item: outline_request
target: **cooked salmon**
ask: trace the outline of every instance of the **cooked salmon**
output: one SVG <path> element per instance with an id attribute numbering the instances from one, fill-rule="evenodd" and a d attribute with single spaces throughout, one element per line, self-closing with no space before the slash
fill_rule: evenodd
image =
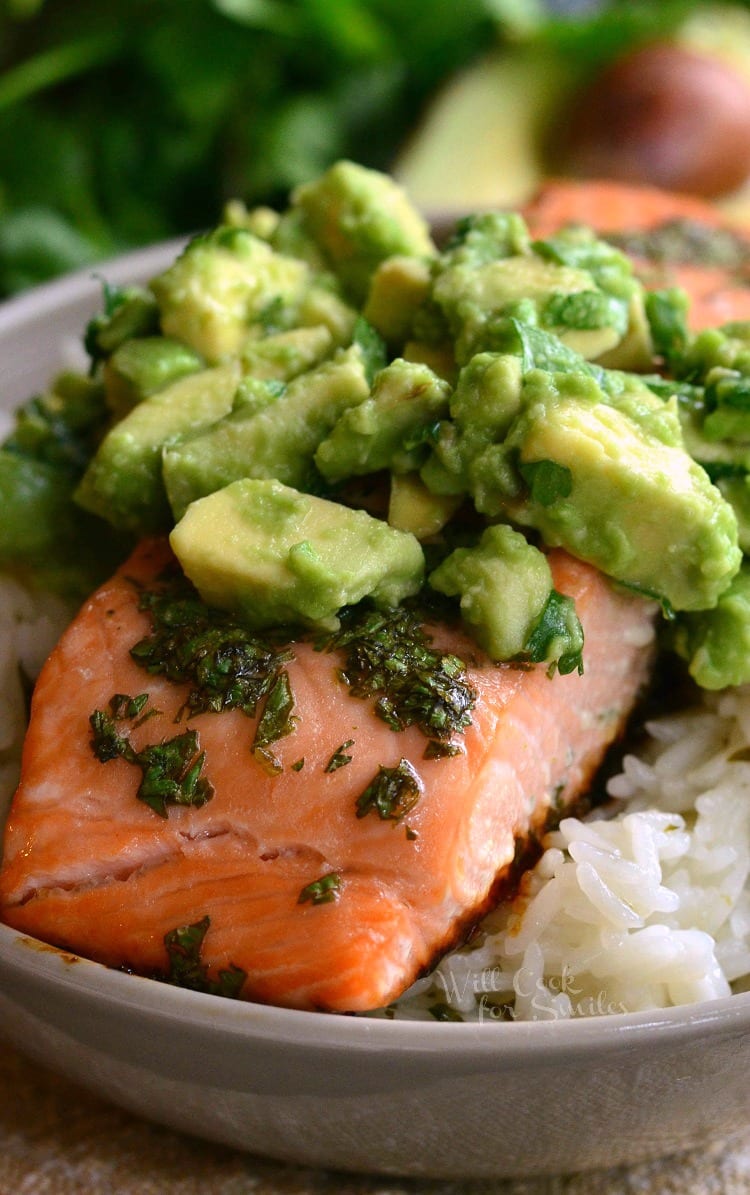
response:
<path id="1" fill-rule="evenodd" d="M 287 670 L 294 699 L 295 728 L 273 747 L 280 771 L 269 771 L 250 750 L 254 722 L 238 709 L 179 718 L 189 695 L 186 686 L 143 671 L 129 650 L 150 631 L 150 614 L 140 608 L 139 592 L 161 574 L 170 553 L 163 542 L 148 542 L 87 602 L 48 660 L 36 685 L 21 777 L 6 833 L 0 896 L 3 919 L 19 930 L 118 968 L 164 975 L 168 962 L 165 939 L 173 930 L 204 923 L 202 963 L 211 975 L 240 974 L 243 997 L 297 1008 L 354 1011 L 378 1008 L 397 996 L 486 910 L 520 848 L 547 820 L 579 798 L 633 705 L 651 660 L 653 609 L 642 599 L 616 591 L 597 571 L 557 550 L 550 557 L 556 588 L 573 597 L 586 634 L 585 672 L 549 677 L 546 664 L 525 669 L 491 664 L 459 630 L 435 627 L 436 643 L 463 658 L 477 700 L 458 755 L 425 760 L 425 735 L 415 726 L 395 732 L 376 714 L 371 701 L 354 696 L 341 677 L 342 659 L 307 642 L 293 643 Z M 136 750 L 193 729 L 213 795 L 200 806 L 171 805 L 165 816 L 137 798 L 138 770 L 124 758 L 99 759 L 92 748 L 91 714 L 107 707 L 113 695 L 146 693 L 151 714 L 133 721 L 131 739 Z M 380 768 L 397 768 L 404 759 L 416 775 L 419 798 L 403 820 L 358 815 L 357 801 Z M 329 899 L 304 899 L 329 883 Z M 331 770 L 335 754 L 349 761 Z"/>
<path id="2" fill-rule="evenodd" d="M 691 297 L 690 322 L 694 330 L 731 321 L 750 319 L 750 236 L 747 230 L 728 221 L 717 208 L 696 197 L 671 194 L 654 187 L 613 181 L 553 179 L 545 184 L 525 212 L 533 237 L 546 238 L 567 225 L 587 225 L 605 238 L 613 237 L 633 256 L 644 283 L 650 287 L 682 286 Z"/>

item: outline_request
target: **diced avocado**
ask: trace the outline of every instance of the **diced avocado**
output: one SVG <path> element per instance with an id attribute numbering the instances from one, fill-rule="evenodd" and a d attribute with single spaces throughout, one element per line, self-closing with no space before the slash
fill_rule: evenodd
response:
<path id="1" fill-rule="evenodd" d="M 318 365 L 332 353 L 334 345 L 333 338 L 328 328 L 322 324 L 309 327 L 300 327 L 272 334 L 256 340 L 248 341 L 241 354 L 242 367 L 245 373 L 261 380 L 277 380 L 286 382 Z"/>
<path id="2" fill-rule="evenodd" d="M 99 380 L 71 371 L 66 371 L 57 376 L 48 390 L 28 400 L 15 413 L 13 430 L 4 443 L 4 447 L 19 455 L 33 458 L 62 469 L 74 478 L 80 475 L 96 447 L 109 421 L 103 386 Z"/>
<path id="3" fill-rule="evenodd" d="M 463 501 L 462 496 L 432 494 L 417 473 L 392 474 L 391 479 L 387 522 L 398 530 L 410 532 L 420 540 L 427 539 L 441 531 L 458 509 Z"/>
<path id="4" fill-rule="evenodd" d="M 0 524 L 0 568 L 18 573 L 29 582 L 80 601 L 109 575 L 131 546 L 70 501 L 76 479 L 63 467 L 0 447 L 0 504 L 3 514 Z"/>
<path id="5" fill-rule="evenodd" d="M 476 268 L 497 260 L 528 254 L 531 248 L 531 238 L 526 223 L 520 214 L 512 212 L 489 211 L 471 214 L 458 221 L 441 257 L 441 268 L 460 266 Z"/>
<path id="6" fill-rule="evenodd" d="M 153 294 L 140 287 L 117 288 L 104 284 L 104 311 L 89 321 L 84 336 L 84 346 L 94 362 L 106 358 L 127 339 L 157 334 L 159 330 L 159 310 Z"/>
<path id="7" fill-rule="evenodd" d="M 533 662 L 549 661 L 566 673 L 580 666 L 583 634 L 572 600 L 554 592 L 551 572 L 545 555 L 509 526 L 500 524 L 487 527 L 476 547 L 455 549 L 430 575 L 429 581 L 433 588 L 450 596 L 459 596 L 462 615 L 478 642 L 493 660 L 527 659 Z"/>
<path id="8" fill-rule="evenodd" d="M 276 251 L 306 260 L 317 275 L 324 275 L 331 270 L 330 263 L 321 247 L 314 238 L 307 224 L 304 212 L 300 209 L 289 208 L 282 213 L 270 238 L 272 246 Z"/>
<path id="9" fill-rule="evenodd" d="M 108 432 L 88 467 L 75 493 L 75 499 L 82 507 L 112 523 L 116 527 L 142 535 L 167 529 L 172 521 L 163 481 L 161 465 L 163 449 L 189 431 L 208 426 L 230 411 L 240 376 L 239 364 L 234 361 L 210 370 L 204 370 L 181 379 L 142 402 Z"/>
<path id="10" fill-rule="evenodd" d="M 335 347 L 345 347 L 351 343 L 359 316 L 357 311 L 342 299 L 336 290 L 318 280 L 306 292 L 300 302 L 296 321 L 301 325 L 308 327 L 324 326 L 331 333 Z"/>
<path id="11" fill-rule="evenodd" d="M 411 204 L 403 190 L 389 176 L 348 161 L 339 161 L 318 179 L 297 188 L 292 196 L 292 205 L 303 215 L 303 226 L 319 246 L 342 282 L 345 291 L 355 302 L 364 303 L 375 268 L 386 258 L 400 254 L 430 258 L 436 252 L 426 221 Z"/>
<path id="12" fill-rule="evenodd" d="M 734 511 L 738 527 L 738 543 L 744 554 L 750 555 L 750 474 L 743 470 L 739 470 L 721 474 L 714 479 L 714 483 Z"/>
<path id="13" fill-rule="evenodd" d="M 321 442 L 315 454 L 315 463 L 326 481 L 334 483 L 351 476 L 361 475 L 388 468 L 397 473 L 409 472 L 419 467 L 427 453 L 426 441 L 431 429 L 440 418 L 448 413 L 450 386 L 427 367 L 397 359 L 376 375 L 371 394 L 365 401 L 343 412 L 326 439 Z"/>
<path id="14" fill-rule="evenodd" d="M 669 630 L 668 642 L 688 663 L 688 671 L 701 687 L 714 690 L 730 686 L 745 684 L 750 681 L 750 563 L 745 562 L 726 590 L 721 594 L 715 608 L 697 613 L 681 614 Z"/>
<path id="15" fill-rule="evenodd" d="M 423 579 L 424 559 L 418 540 L 361 511 L 293 490 L 272 479 L 243 479 L 193 503 L 172 532 L 169 540 L 184 570 L 206 602 L 236 612 L 249 626 L 260 629 L 287 623 L 337 628 L 339 608 L 368 597 L 387 607 L 418 591 Z"/>
<path id="16" fill-rule="evenodd" d="M 322 483 L 313 459 L 317 448 L 346 409 L 364 401 L 370 393 L 363 355 L 357 345 L 338 352 L 331 360 L 291 380 L 285 390 L 267 410 L 244 410 L 241 404 L 213 427 L 186 437 L 166 449 L 163 455 L 163 477 L 175 518 L 181 518 L 189 503 L 243 477 L 274 478 L 297 488 L 317 488 Z"/>
<path id="17" fill-rule="evenodd" d="M 240 352 L 253 324 L 267 325 L 283 317 L 286 328 L 296 322 L 296 313 L 302 298 L 310 283 L 310 268 L 300 260 L 275 253 L 267 243 L 244 229 L 224 226 L 193 239 L 173 265 L 149 284 L 159 306 L 162 331 L 166 335 L 180 340 L 202 355 L 210 365 Z"/>
<path id="18" fill-rule="evenodd" d="M 274 209 L 264 205 L 258 206 L 248 209 L 243 201 L 235 198 L 228 201 L 223 208 L 221 223 L 229 226 L 243 228 L 261 239 L 268 241 L 272 239 L 280 220 L 280 213 Z"/>
<path id="19" fill-rule="evenodd" d="M 643 305 L 643 289 L 634 276 L 628 258 L 588 233 L 572 231 L 546 241 L 529 243 L 521 217 L 494 217 L 495 223 L 475 221 L 439 259 L 431 295 L 447 319 L 455 342 L 456 360 L 463 365 L 476 353 L 502 347 L 495 338 L 505 336 L 505 321 L 509 316 L 554 333 L 563 343 L 591 361 L 610 355 L 611 361 L 629 367 L 645 367 L 651 360 L 649 329 Z"/>
<path id="20" fill-rule="evenodd" d="M 741 559 L 734 513 L 705 473 L 679 445 L 666 443 L 624 412 L 602 400 L 602 392 L 593 379 L 573 374 L 552 374 L 534 370 L 524 378 L 521 410 L 502 445 L 492 446 L 472 462 L 470 473 L 477 508 L 537 529 L 549 545 L 563 547 L 625 584 L 659 597 L 675 609 L 696 610 L 712 607 L 737 571 Z"/>
<path id="21" fill-rule="evenodd" d="M 242 411 L 242 417 L 247 418 L 269 407 L 280 399 L 286 391 L 286 383 L 272 379 L 262 379 L 249 375 L 241 379 L 234 396 L 230 414 Z"/>
<path id="22" fill-rule="evenodd" d="M 179 341 L 164 337 L 143 337 L 124 341 L 107 360 L 104 367 L 104 376 L 107 405 L 117 419 L 121 418 L 141 401 L 182 377 L 204 368 L 203 359 L 193 350 Z"/>
<path id="23" fill-rule="evenodd" d="M 422 469 L 423 480 L 438 492 L 468 492 L 467 470 L 470 462 L 489 445 L 503 439 L 519 410 L 522 382 L 522 362 L 517 356 L 487 352 L 475 355 L 461 371 L 450 404 L 451 421 L 441 424 L 434 447 L 434 460 Z"/>
<path id="24" fill-rule="evenodd" d="M 380 263 L 373 275 L 363 313 L 364 317 L 373 325 L 388 344 L 401 349 L 410 336 L 416 312 L 428 295 L 431 281 L 431 273 L 429 261 L 419 258 L 400 255 L 391 257 Z"/>
<path id="25" fill-rule="evenodd" d="M 703 329 L 693 337 L 684 352 L 680 365 L 680 376 L 691 381 L 705 382 L 710 372 L 716 368 L 735 370 L 746 375 L 750 374 L 750 321 L 734 321 L 719 327 Z"/>

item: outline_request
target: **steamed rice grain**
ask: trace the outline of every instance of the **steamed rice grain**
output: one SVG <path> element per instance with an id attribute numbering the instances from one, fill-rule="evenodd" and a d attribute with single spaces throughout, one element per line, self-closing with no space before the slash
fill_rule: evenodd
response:
<path id="1" fill-rule="evenodd" d="M 393 1016 L 460 1016 L 464 1020 L 557 1019 L 656 1009 L 718 998 L 749 986 L 750 966 L 750 686 L 717 694 L 706 694 L 696 708 L 648 723 L 649 744 L 641 756 L 625 756 L 621 773 L 608 783 L 614 804 L 585 820 L 566 818 L 545 840 L 545 850 L 536 867 L 525 875 L 518 897 L 490 915 L 473 944 L 445 957 L 431 975 L 419 981 L 387 1014 Z"/>

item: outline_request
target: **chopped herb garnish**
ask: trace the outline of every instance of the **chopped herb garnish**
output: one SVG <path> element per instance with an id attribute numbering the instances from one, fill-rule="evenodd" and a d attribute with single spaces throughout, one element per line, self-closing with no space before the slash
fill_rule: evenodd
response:
<path id="1" fill-rule="evenodd" d="M 529 487 L 531 498 L 542 506 L 547 507 L 559 499 L 570 496 L 572 488 L 572 475 L 569 468 L 551 460 L 542 460 L 519 464 L 519 470 L 523 478 Z"/>
<path id="2" fill-rule="evenodd" d="M 137 793 L 138 798 L 147 804 L 162 817 L 167 817 L 167 805 L 172 804 L 200 807 L 213 797 L 213 787 L 201 773 L 205 760 L 205 753 L 199 751 L 198 734 L 194 729 L 173 738 L 146 747 L 136 754 L 134 761 L 143 769 L 143 778 Z"/>
<path id="3" fill-rule="evenodd" d="M 438 759 L 455 756 L 462 753 L 462 749 L 460 745 L 452 742 L 447 742 L 436 740 L 431 740 L 427 743 L 422 757 L 427 760 L 434 759 Z"/>
<path id="4" fill-rule="evenodd" d="M 558 671 L 564 675 L 574 671 L 583 672 L 583 655 L 584 637 L 573 599 L 552 589 L 543 610 L 528 636 L 522 658 L 532 663 L 551 661 L 551 672 Z"/>
<path id="5" fill-rule="evenodd" d="M 398 824 L 413 809 L 422 795 L 423 787 L 420 777 L 410 762 L 403 757 L 395 767 L 380 767 L 375 777 L 356 801 L 357 818 L 362 818 L 371 813 L 375 813 L 382 820 L 390 820 Z"/>
<path id="6" fill-rule="evenodd" d="M 303 756 L 291 765 L 291 769 L 296 772 L 300 771 L 304 768 L 305 760 Z"/>
<path id="7" fill-rule="evenodd" d="M 324 770 L 326 773 L 330 773 L 350 763 L 352 759 L 351 755 L 346 754 L 346 751 L 354 745 L 354 740 L 350 739 L 341 744 L 332 755 Z"/>
<path id="8" fill-rule="evenodd" d="M 271 774 L 277 774 L 281 769 L 280 763 L 269 750 L 270 745 L 293 732 L 295 721 L 292 714 L 294 702 L 288 675 L 285 669 L 277 675 L 267 696 L 262 715 L 258 723 L 252 746 L 253 755 Z"/>
<path id="9" fill-rule="evenodd" d="M 157 977 L 167 983 L 192 990 L 232 998 L 237 998 L 247 977 L 246 971 L 234 966 L 220 970 L 217 979 L 211 979 L 201 957 L 203 943 L 210 924 L 210 918 L 206 915 L 199 922 L 172 930 L 165 935 L 164 940 L 168 958 L 168 970 L 166 975 Z"/>
<path id="10" fill-rule="evenodd" d="M 342 649 L 346 656 L 341 676 L 355 698 L 377 697 L 374 712 L 395 731 L 415 725 L 430 739 L 446 741 L 470 724 L 472 710 L 476 702 L 476 693 L 466 679 L 463 661 L 454 655 L 444 654 L 432 648 L 418 615 L 404 606 L 383 611 L 363 603 L 342 611 L 340 629 L 318 644 L 322 650 Z"/>
<path id="11" fill-rule="evenodd" d="M 316 905 L 335 901 L 340 891 L 342 883 L 341 876 L 335 872 L 330 872 L 304 887 L 300 892 L 298 898 L 298 904 L 309 902 Z"/>
<path id="12" fill-rule="evenodd" d="M 131 649 L 131 655 L 138 664 L 152 674 L 159 674 L 176 683 L 188 684 L 191 689 L 185 704 L 190 713 L 219 712 L 225 709 L 238 709 L 251 718 L 256 714 L 260 701 L 270 693 L 282 668 L 292 657 L 291 650 L 269 644 L 268 637 L 261 641 L 225 612 L 211 608 L 202 602 L 189 582 L 177 573 L 158 591 L 145 590 L 140 597 L 140 609 L 149 611 L 153 624 L 152 633 L 141 640 Z"/>
<path id="13" fill-rule="evenodd" d="M 167 805 L 173 804 L 200 807 L 213 797 L 213 786 L 201 774 L 206 754 L 200 751 L 198 735 L 195 729 L 136 751 L 128 737 L 119 733 L 115 722 L 125 719 L 133 721 L 143 708 L 142 695 L 134 699 L 122 694 L 117 694 L 110 700 L 110 712 L 95 710 L 90 717 L 92 732 L 92 748 L 97 759 L 104 763 L 119 758 L 140 768 L 143 775 L 135 796 L 160 816 L 167 817 Z"/>
<path id="14" fill-rule="evenodd" d="M 134 697 L 123 694 L 115 694 L 110 700 L 110 708 L 113 718 L 118 719 L 136 719 L 148 701 L 149 696 L 147 692 Z"/>

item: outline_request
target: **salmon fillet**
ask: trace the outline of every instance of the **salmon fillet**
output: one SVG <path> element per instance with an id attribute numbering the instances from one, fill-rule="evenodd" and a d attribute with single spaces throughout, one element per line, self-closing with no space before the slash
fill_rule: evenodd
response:
<path id="1" fill-rule="evenodd" d="M 603 180 L 583 181 L 554 179 L 545 184 L 524 212 L 533 237 L 543 239 L 570 224 L 586 225 L 605 238 L 616 238 L 635 259 L 639 275 L 649 288 L 682 286 L 691 297 L 690 324 L 694 330 L 731 321 L 750 320 L 750 237 L 745 229 L 728 221 L 719 210 L 698 198 L 670 193 L 654 187 Z M 661 230 L 660 244 L 653 234 Z"/>
<path id="2" fill-rule="evenodd" d="M 362 1011 L 388 1004 L 487 910 L 523 842 L 580 796 L 633 705 L 651 660 L 653 608 L 637 597 L 618 592 L 595 570 L 557 550 L 549 555 L 556 589 L 573 597 L 585 631 L 585 672 L 550 678 L 545 665 L 524 669 L 491 664 L 459 630 L 435 628 L 440 648 L 463 657 L 477 700 L 459 755 L 425 760 L 425 736 L 415 726 L 395 733 L 375 713 L 371 701 L 355 698 L 340 677 L 341 658 L 297 641 L 288 668 L 297 719 L 295 730 L 273 746 L 283 770 L 272 776 L 250 753 L 254 722 L 241 712 L 201 713 L 182 721 L 178 730 L 195 729 L 214 796 L 201 807 L 172 806 L 164 817 L 135 797 L 140 773 L 121 757 L 101 762 L 92 751 L 91 713 L 106 706 L 113 694 L 149 694 L 148 707 L 159 711 L 131 731 L 136 748 L 172 737 L 188 689 L 158 676 L 148 676 L 128 652 L 150 629 L 150 615 L 139 608 L 139 589 L 160 574 L 170 554 L 164 542 L 147 542 L 85 605 L 47 661 L 35 690 L 20 782 L 7 828 L 0 891 L 1 918 L 17 929 L 97 960 L 146 974 L 163 973 L 167 965 L 165 934 L 208 918 L 202 956 L 211 976 L 236 967 L 245 973 L 242 997 L 304 1009 Z M 356 801 L 380 767 L 395 767 L 404 758 L 416 771 L 423 792 L 404 823 L 356 814 Z M 333 900 L 299 902 L 302 889 L 333 872 L 341 879 Z M 351 742 L 348 765 L 326 771 L 336 749 Z"/>

